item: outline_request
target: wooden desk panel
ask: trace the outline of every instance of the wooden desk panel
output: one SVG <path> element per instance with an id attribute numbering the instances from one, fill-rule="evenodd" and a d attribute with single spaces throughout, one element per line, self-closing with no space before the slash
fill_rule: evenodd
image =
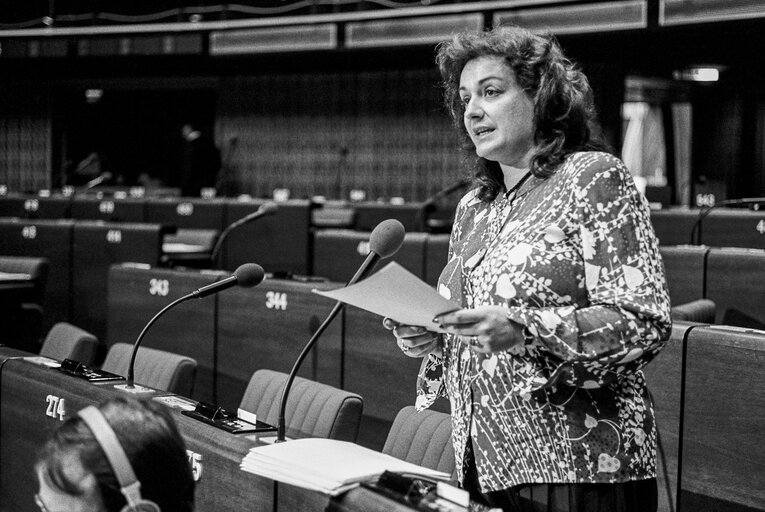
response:
<path id="1" fill-rule="evenodd" d="M 221 231 L 224 227 L 224 209 L 225 201 L 219 199 L 185 198 L 147 198 L 145 209 L 145 221 L 149 223 L 155 223 L 182 228 L 216 230 Z"/>
<path id="2" fill-rule="evenodd" d="M 709 248 L 705 246 L 692 246 L 688 245 L 674 246 L 660 245 L 659 247 L 665 269 L 671 302 L 673 306 L 690 302 L 704 297 L 705 287 L 705 265 Z"/>
<path id="3" fill-rule="evenodd" d="M 765 421 L 765 397 L 763 381 L 763 369 L 765 365 L 765 332 L 719 326 L 698 327 L 691 331 L 687 341 L 684 415 L 680 496 L 682 510 L 704 510 L 737 511 L 752 509 L 765 510 L 765 443 L 761 442 Z"/>
<path id="4" fill-rule="evenodd" d="M 109 271 L 108 288 L 108 327 L 107 348 L 118 342 L 134 344 L 145 325 L 160 311 L 173 301 L 230 274 L 220 271 L 180 270 L 154 267 L 144 268 L 128 265 L 113 265 Z M 153 324 L 143 339 L 141 346 L 154 348 L 192 357 L 198 364 L 192 396 L 196 400 L 215 403 L 215 399 L 216 303 L 218 295 L 199 299 L 193 299 L 180 304 L 169 310 Z"/>
<path id="5" fill-rule="evenodd" d="M 55 195 L 48 197 L 42 197 L 37 195 L 25 194 L 11 194 L 0 198 L 0 217 L 15 217 L 31 219 L 61 219 L 69 217 L 71 200 L 68 196 Z"/>
<path id="6" fill-rule="evenodd" d="M 140 223 L 145 222 L 145 200 L 132 198 L 121 199 L 109 198 L 100 198 L 83 196 L 79 196 L 73 199 L 71 207 L 71 218 L 76 219 L 84 219 L 99 220 L 117 222 L 129 222 Z"/>
<path id="7" fill-rule="evenodd" d="M 314 275 L 324 277 L 337 282 L 346 283 L 351 279 L 368 254 L 370 233 L 348 230 L 329 229 L 316 231 L 314 238 Z M 424 278 L 425 262 L 425 243 L 428 235 L 424 233 L 407 233 L 400 249 L 394 256 L 380 260 L 375 267 L 375 272 L 391 261 L 395 261 L 421 279 Z"/>
<path id="8" fill-rule="evenodd" d="M 325 282 L 304 282 L 275 279 L 267 279 L 253 289 L 232 289 L 218 296 L 218 364 L 217 397 L 218 402 L 228 408 L 237 409 L 252 374 L 258 369 L 268 369 L 288 373 L 304 346 L 335 305 L 333 301 L 312 293 L 312 289 L 332 289 L 343 286 L 339 283 Z M 298 375 L 341 388 L 342 316 L 338 316 L 322 335 L 304 362 Z"/>
<path id="9" fill-rule="evenodd" d="M 765 329 L 765 261 L 765 250 L 737 248 L 711 248 L 707 257 L 706 288 L 706 297 L 716 303 L 716 323 L 720 324 L 759 329 Z"/>
<path id="10" fill-rule="evenodd" d="M 395 219 L 400 221 L 407 232 L 411 232 L 422 231 L 422 224 L 424 220 L 421 203 L 408 203 L 400 205 L 390 204 L 383 204 L 375 202 L 362 202 L 353 204 L 356 214 L 355 229 L 361 231 L 372 231 L 380 223 L 388 219 Z"/>
<path id="11" fill-rule="evenodd" d="M 197 483 L 195 494 L 195 512 L 274 512 L 274 481 L 241 470 L 239 465 L 251 447 L 258 445 L 257 436 L 247 436 L 230 434 L 178 413 L 175 419 L 186 443 L 187 450 L 193 452 L 192 457 L 198 457 L 202 470 L 200 479 Z"/>
<path id="12" fill-rule="evenodd" d="M 653 399 L 655 418 L 658 431 L 657 456 L 657 479 L 659 498 L 658 512 L 674 512 L 677 508 L 678 463 L 679 459 L 682 394 L 682 379 L 685 368 L 683 358 L 685 333 L 694 325 L 686 322 L 674 322 L 671 336 L 662 350 L 643 370 L 649 390 Z"/>
<path id="13" fill-rule="evenodd" d="M 135 262 L 158 266 L 161 253 L 162 226 L 158 224 L 109 223 L 97 221 L 79 221 L 74 225 L 73 236 L 72 281 L 73 285 L 72 304 L 72 322 L 82 328 L 91 332 L 104 344 L 107 328 L 107 288 L 109 267 L 114 263 Z"/>
<path id="14" fill-rule="evenodd" d="M 699 213 L 699 209 L 679 208 L 666 208 L 668 209 L 654 210 L 650 210 L 650 217 L 657 237 L 661 245 L 679 245 L 691 243 L 691 231 Z"/>
<path id="15" fill-rule="evenodd" d="M 735 247 L 765 249 L 765 212 L 734 208 L 728 209 L 722 208 L 713 210 L 710 214 L 703 219 L 701 229 L 701 243 L 714 247 Z"/>
<path id="16" fill-rule="evenodd" d="M 231 231 L 223 244 L 222 258 L 218 261 L 222 267 L 232 271 L 243 263 L 252 262 L 259 264 L 268 272 L 283 272 L 301 275 L 308 275 L 312 274 L 311 253 L 311 235 L 310 231 L 311 205 L 309 200 L 292 200 L 278 204 L 278 208 L 274 214 L 254 220 Z M 230 224 L 243 217 L 258 210 L 265 200 L 243 202 L 233 201 L 228 202 L 226 208 L 226 225 Z"/>

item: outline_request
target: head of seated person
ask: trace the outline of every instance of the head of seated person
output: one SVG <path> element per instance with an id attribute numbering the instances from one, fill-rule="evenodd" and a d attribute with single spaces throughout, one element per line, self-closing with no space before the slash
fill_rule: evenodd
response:
<path id="1" fill-rule="evenodd" d="M 118 397 L 103 403 L 90 412 L 88 420 L 85 409 L 63 423 L 42 448 L 35 465 L 39 486 L 36 502 L 43 512 L 120 512 L 129 503 L 121 489 L 120 477 L 125 484 L 125 471 L 120 469 L 118 477 L 103 447 L 105 442 L 104 431 L 112 430 L 124 452 L 122 463 L 126 457 L 140 485 L 140 502 L 137 508 L 125 510 L 132 512 L 192 512 L 194 497 L 194 482 L 184 442 L 168 409 L 163 405 L 149 400 L 141 401 L 125 397 Z M 107 447 L 113 458 L 120 462 L 119 450 Z M 105 426 L 98 418 L 93 418 L 94 414 L 107 422 Z M 94 435 L 93 425 L 102 432 Z"/>

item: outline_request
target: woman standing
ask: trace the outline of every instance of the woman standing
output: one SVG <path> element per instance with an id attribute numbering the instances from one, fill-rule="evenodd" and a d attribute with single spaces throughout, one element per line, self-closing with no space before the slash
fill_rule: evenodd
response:
<path id="1" fill-rule="evenodd" d="M 450 399 L 457 469 L 461 483 L 488 504 L 508 510 L 532 510 L 530 501 L 545 501 L 549 511 L 651 511 L 656 509 L 656 433 L 652 405 L 640 368 L 654 357 L 670 333 L 669 302 L 663 269 L 647 206 L 621 161 L 599 149 L 592 136 L 594 109 L 588 80 L 562 53 L 555 40 L 515 27 L 500 27 L 488 32 L 462 34 L 439 46 L 437 60 L 443 79 L 446 103 L 473 158 L 477 186 L 463 197 L 457 208 L 447 264 L 440 277 L 439 292 L 465 308 L 436 319 L 447 335 L 386 320 L 407 356 L 425 357 L 418 380 L 417 408 L 426 408 L 441 394 Z"/>

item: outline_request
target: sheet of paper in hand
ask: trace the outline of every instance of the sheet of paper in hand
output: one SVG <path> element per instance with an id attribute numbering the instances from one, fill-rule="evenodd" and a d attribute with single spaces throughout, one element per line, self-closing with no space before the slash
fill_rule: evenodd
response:
<path id="1" fill-rule="evenodd" d="M 441 296 L 435 289 L 395 262 L 391 262 L 380 270 L 369 277 L 352 285 L 329 291 L 312 290 L 317 294 L 363 309 L 406 325 L 421 326 L 436 332 L 445 332 L 432 321 L 436 316 L 460 309 L 459 305 Z"/>

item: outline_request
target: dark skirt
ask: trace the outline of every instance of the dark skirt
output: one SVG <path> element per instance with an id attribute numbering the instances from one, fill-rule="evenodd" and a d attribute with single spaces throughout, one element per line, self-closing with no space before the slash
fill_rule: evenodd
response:
<path id="1" fill-rule="evenodd" d="M 658 504 L 657 487 L 656 479 L 632 481 L 622 483 L 540 484 L 521 485 L 498 491 L 485 493 L 480 491 L 475 464 L 469 448 L 466 457 L 466 472 L 464 486 L 470 493 L 472 499 L 482 504 L 501 509 L 505 512 L 656 512 Z"/>

